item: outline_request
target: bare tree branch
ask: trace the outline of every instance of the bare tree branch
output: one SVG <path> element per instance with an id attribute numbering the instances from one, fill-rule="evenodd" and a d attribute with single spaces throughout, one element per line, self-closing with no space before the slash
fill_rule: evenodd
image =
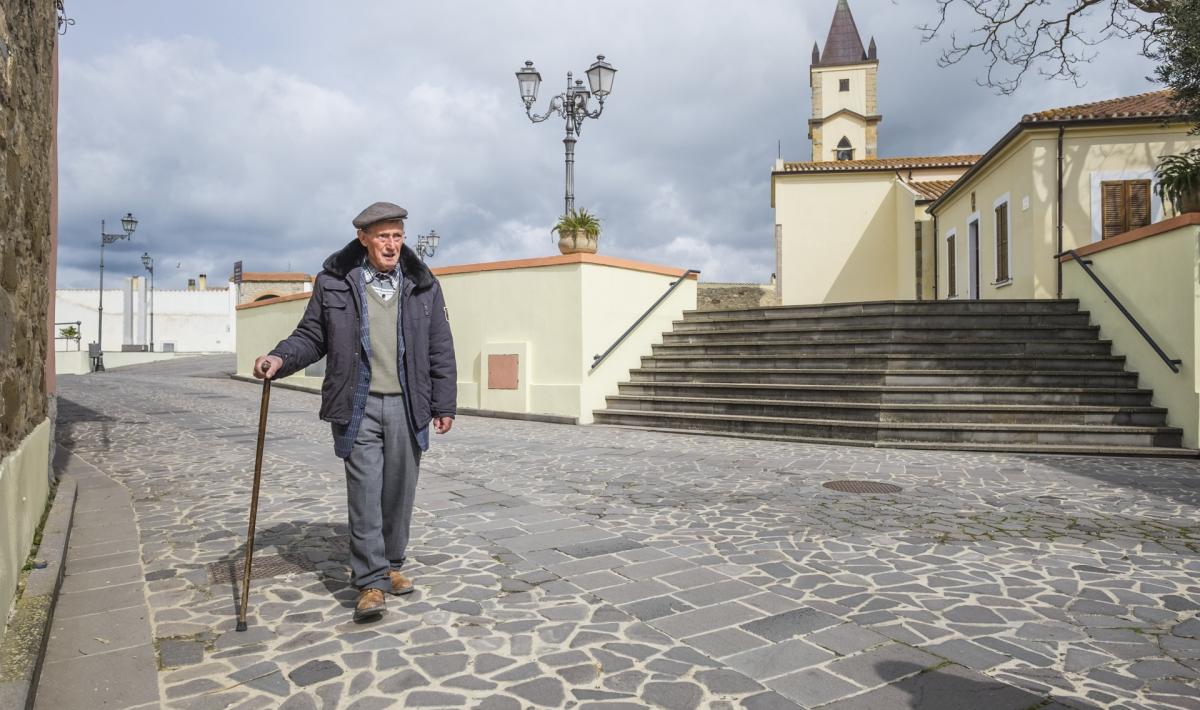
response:
<path id="1" fill-rule="evenodd" d="M 1079 85 L 1081 65 L 1091 62 L 1096 56 L 1095 46 L 1112 38 L 1142 38 L 1142 53 L 1152 57 L 1164 31 L 1163 14 L 1177 0 L 935 0 L 937 6 L 935 21 L 918 27 L 925 42 L 931 41 L 943 34 L 950 23 L 952 11 L 961 9 L 972 14 L 972 28 L 965 38 L 951 30 L 948 45 L 939 58 L 939 66 L 958 64 L 973 53 L 985 57 L 986 67 L 980 84 L 991 87 L 1004 94 L 1012 94 L 1031 70 L 1046 78 L 1069 79 Z"/>

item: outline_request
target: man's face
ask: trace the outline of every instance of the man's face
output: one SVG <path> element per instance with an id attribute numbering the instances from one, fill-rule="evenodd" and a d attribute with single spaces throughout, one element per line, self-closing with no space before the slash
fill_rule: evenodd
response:
<path id="1" fill-rule="evenodd" d="M 375 223 L 364 230 L 358 230 L 358 238 L 361 244 L 366 248 L 371 265 L 376 269 L 384 272 L 391 271 L 397 265 L 404 242 L 404 230 L 403 223 L 398 221 Z"/>

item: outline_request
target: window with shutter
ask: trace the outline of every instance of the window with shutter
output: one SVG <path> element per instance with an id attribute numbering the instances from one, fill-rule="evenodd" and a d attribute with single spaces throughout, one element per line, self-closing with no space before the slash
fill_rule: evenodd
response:
<path id="1" fill-rule="evenodd" d="M 1008 203 L 1002 203 L 995 208 L 995 226 L 996 264 L 996 282 L 1005 282 L 1011 279 L 1009 260 L 1009 237 L 1008 214 Z"/>
<path id="2" fill-rule="evenodd" d="M 1150 224 L 1152 219 L 1151 180 L 1144 180 L 1101 181 L 1102 208 L 1102 237 L 1107 239 Z"/>
<path id="3" fill-rule="evenodd" d="M 951 234 L 947 237 L 948 283 L 948 296 L 953 297 L 957 296 L 956 280 L 956 235 Z"/>

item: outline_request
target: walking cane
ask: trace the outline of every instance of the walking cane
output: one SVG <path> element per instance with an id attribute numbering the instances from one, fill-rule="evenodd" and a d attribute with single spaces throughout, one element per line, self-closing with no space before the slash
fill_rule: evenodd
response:
<path id="1" fill-rule="evenodd" d="M 249 518 L 242 585 L 241 603 L 236 627 L 236 631 L 243 632 L 247 630 L 246 620 L 248 603 L 257 510 L 260 486 L 263 450 L 270 394 L 270 378 L 265 376 L 270 366 L 268 362 L 264 362 L 261 369 L 263 374 L 263 386 L 261 400 L 251 504 Z"/>

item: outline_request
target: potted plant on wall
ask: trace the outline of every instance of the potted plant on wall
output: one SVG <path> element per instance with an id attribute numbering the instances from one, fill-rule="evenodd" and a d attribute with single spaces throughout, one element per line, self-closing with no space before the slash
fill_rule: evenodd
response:
<path id="1" fill-rule="evenodd" d="M 1161 200 L 1169 200 L 1177 213 L 1200 212 L 1200 148 L 1195 148 L 1176 155 L 1162 156 L 1155 170 L 1157 179 L 1155 190 Z"/>
<path id="2" fill-rule="evenodd" d="M 552 231 L 559 234 L 558 246 L 562 254 L 583 253 L 596 253 L 600 227 L 600 223 L 597 217 L 583 209 L 572 210 L 560 218 Z"/>

